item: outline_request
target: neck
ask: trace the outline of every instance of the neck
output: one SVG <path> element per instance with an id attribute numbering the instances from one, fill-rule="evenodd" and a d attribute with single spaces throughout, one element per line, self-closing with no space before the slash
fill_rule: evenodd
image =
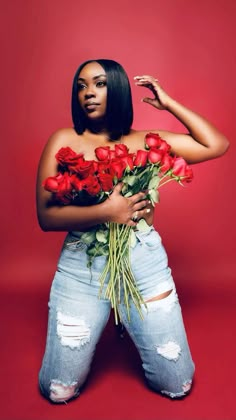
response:
<path id="1" fill-rule="evenodd" d="M 88 131 L 92 132 L 90 133 L 105 135 L 105 136 L 109 136 L 109 132 L 104 121 L 89 121 L 89 124 L 87 126 Z"/>

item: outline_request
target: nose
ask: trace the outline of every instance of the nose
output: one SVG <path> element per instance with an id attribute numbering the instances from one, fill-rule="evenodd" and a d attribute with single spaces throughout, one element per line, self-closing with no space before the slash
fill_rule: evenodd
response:
<path id="1" fill-rule="evenodd" d="M 85 99 L 88 99 L 95 96 L 95 94 L 94 90 L 92 86 L 88 86 L 88 87 L 85 92 Z"/>
<path id="2" fill-rule="evenodd" d="M 95 97 L 95 94 L 91 91 L 87 92 L 85 94 L 85 99 L 88 99 L 92 97 Z"/>

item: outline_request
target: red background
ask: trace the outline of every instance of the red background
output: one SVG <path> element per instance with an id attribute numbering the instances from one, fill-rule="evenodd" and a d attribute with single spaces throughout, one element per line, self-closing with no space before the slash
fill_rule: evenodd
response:
<path id="1" fill-rule="evenodd" d="M 145 89 L 135 87 L 132 81 L 133 76 L 144 73 L 158 77 L 165 89 L 176 99 L 210 119 L 231 140 L 231 146 L 227 154 L 220 159 L 193 166 L 195 180 L 185 188 L 171 184 L 161 190 L 161 204 L 157 206 L 155 224 L 163 238 L 180 294 L 198 310 L 202 298 L 207 297 L 208 301 L 228 301 L 235 296 L 235 140 L 235 73 L 235 0 L 202 0 L 194 1 L 176 0 L 128 1 L 122 0 L 113 3 L 107 0 L 92 1 L 34 0 L 11 1 L 1 3 L 2 22 L 1 83 L 1 184 L 2 205 L 0 209 L 1 225 L 1 288 L 10 303 L 12 291 L 21 296 L 42 297 L 46 307 L 46 299 L 64 234 L 60 233 L 42 233 L 37 223 L 35 205 L 35 182 L 38 160 L 48 137 L 58 128 L 71 126 L 70 101 L 72 78 L 79 64 L 85 60 L 93 58 L 113 58 L 123 65 L 131 79 L 135 114 L 134 129 L 168 129 L 174 131 L 184 131 L 182 125 L 166 112 L 157 111 L 139 100 L 146 94 Z"/>

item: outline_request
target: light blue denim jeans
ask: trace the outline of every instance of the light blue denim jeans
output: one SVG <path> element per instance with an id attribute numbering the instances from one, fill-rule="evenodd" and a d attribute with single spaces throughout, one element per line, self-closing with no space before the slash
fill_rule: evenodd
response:
<path id="1" fill-rule="evenodd" d="M 100 256 L 95 258 L 90 270 L 87 265 L 86 245 L 79 241 L 80 232 L 73 232 L 68 234 L 65 240 L 50 293 L 48 331 L 46 349 L 39 377 L 40 389 L 44 396 L 53 402 L 58 403 L 65 402 L 79 395 L 81 386 L 86 382 L 97 344 L 108 321 L 111 309 L 110 302 L 102 296 L 98 297 L 100 286 L 99 277 L 106 263 L 106 257 Z M 149 386 L 158 392 L 172 398 L 183 397 L 190 391 L 194 369 L 194 364 L 192 360 L 187 340 L 180 307 L 166 253 L 159 234 L 152 227 L 146 232 L 135 231 L 137 240 L 135 245 L 131 250 L 131 265 L 138 289 L 145 301 L 171 290 L 170 294 L 165 298 L 150 302 L 142 306 L 143 320 L 131 301 L 131 318 L 128 322 L 125 306 L 121 302 L 119 310 L 122 317 L 122 322 L 136 346 L 141 357 L 144 371 Z"/>

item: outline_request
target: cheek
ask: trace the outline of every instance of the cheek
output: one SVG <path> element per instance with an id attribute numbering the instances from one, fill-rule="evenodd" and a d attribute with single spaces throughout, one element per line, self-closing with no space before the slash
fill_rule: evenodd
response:
<path id="1" fill-rule="evenodd" d="M 106 109 L 107 103 L 107 95 L 106 92 L 103 96 L 103 101 L 104 109 Z"/>
<path id="2" fill-rule="evenodd" d="M 81 105 L 81 101 L 82 97 L 81 91 L 80 93 L 79 91 L 77 96 L 79 104 Z"/>

